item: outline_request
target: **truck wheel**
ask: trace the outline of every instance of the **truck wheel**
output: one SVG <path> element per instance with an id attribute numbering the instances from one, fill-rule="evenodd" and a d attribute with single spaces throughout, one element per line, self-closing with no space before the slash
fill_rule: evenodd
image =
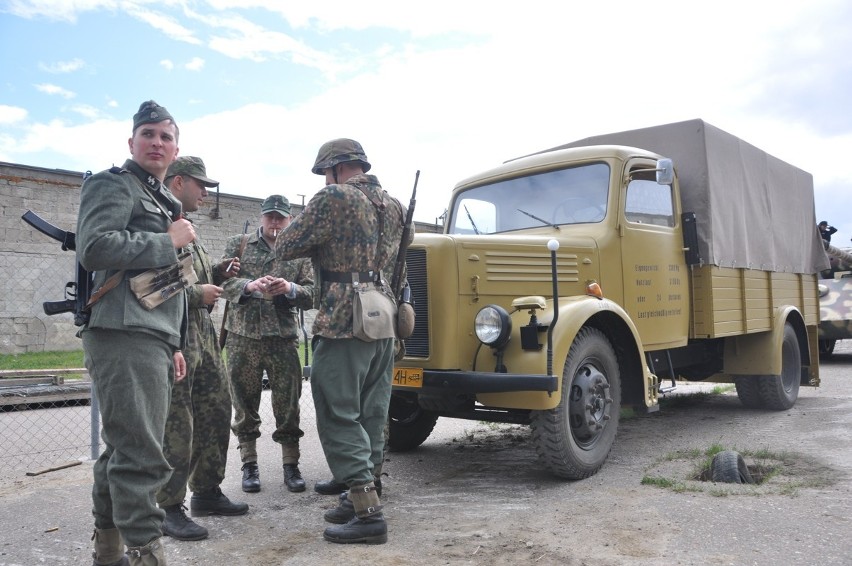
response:
<path id="1" fill-rule="evenodd" d="M 537 452 L 556 476 L 568 479 L 583 479 L 596 473 L 604 463 L 613 445 L 618 425 L 621 400 L 620 374 L 616 356 L 610 343 L 602 332 L 594 328 L 584 328 L 578 334 L 569 351 L 563 372 L 560 404 L 552 410 L 535 411 L 532 416 L 533 441 Z"/>
<path id="2" fill-rule="evenodd" d="M 789 323 L 785 325 L 782 347 L 782 364 L 781 375 L 763 376 L 758 380 L 761 399 L 765 408 L 773 410 L 785 410 L 791 408 L 797 400 L 801 379 L 802 366 L 799 342 L 795 331 Z"/>
<path id="3" fill-rule="evenodd" d="M 415 397 L 405 397 L 393 394 L 390 401 L 389 416 L 389 431 L 388 446 L 390 450 L 398 452 L 411 450 L 419 446 L 429 437 L 438 419 L 438 415 L 430 411 L 426 411 L 419 406 Z"/>
<path id="4" fill-rule="evenodd" d="M 737 393 L 739 399 L 744 406 L 748 408 L 763 408 L 763 403 L 759 389 L 759 381 L 763 376 L 756 376 L 746 375 L 744 376 L 739 376 L 734 379 Z"/>
<path id="5" fill-rule="evenodd" d="M 786 324 L 782 344 L 782 370 L 781 375 L 765 375 L 740 376 L 735 378 L 735 383 L 738 396 L 743 405 L 750 408 L 758 408 L 774 410 L 785 410 L 791 408 L 797 400 L 800 385 L 802 368 L 799 342 L 795 331 L 790 324 Z"/>

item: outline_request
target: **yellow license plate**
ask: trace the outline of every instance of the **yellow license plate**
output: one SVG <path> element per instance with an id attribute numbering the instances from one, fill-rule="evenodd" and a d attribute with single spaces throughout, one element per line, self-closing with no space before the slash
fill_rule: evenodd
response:
<path id="1" fill-rule="evenodd" d="M 422 388 L 423 384 L 423 368 L 394 368 L 393 385 L 418 388 Z"/>

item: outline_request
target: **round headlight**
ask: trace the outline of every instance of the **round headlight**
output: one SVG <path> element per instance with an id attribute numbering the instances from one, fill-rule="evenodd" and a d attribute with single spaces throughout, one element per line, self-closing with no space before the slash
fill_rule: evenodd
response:
<path id="1" fill-rule="evenodd" d="M 475 318 L 475 332 L 478 339 L 484 344 L 493 347 L 499 348 L 505 345 L 509 340 L 511 333 L 511 320 L 507 311 L 498 305 L 488 305 L 479 311 Z"/>

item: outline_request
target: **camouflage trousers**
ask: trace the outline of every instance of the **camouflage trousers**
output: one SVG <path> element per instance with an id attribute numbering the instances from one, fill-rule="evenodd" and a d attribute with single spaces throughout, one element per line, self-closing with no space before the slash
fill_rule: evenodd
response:
<path id="1" fill-rule="evenodd" d="M 276 426 L 272 440 L 290 449 L 294 460 L 285 463 L 298 463 L 298 442 L 304 434 L 299 427 L 299 404 L 302 386 L 302 371 L 298 353 L 298 342 L 296 338 L 267 337 L 252 339 L 230 332 L 227 341 L 228 368 L 231 379 L 232 400 L 235 412 L 235 419 L 231 427 L 240 443 L 252 441 L 261 436 L 260 428 L 261 422 L 259 411 L 262 389 L 262 376 L 265 369 L 270 384 L 272 408 Z"/>
<path id="2" fill-rule="evenodd" d="M 357 339 L 332 339 L 315 337 L 311 382 L 311 389 L 316 412 L 318 433 L 327 462 L 335 480 L 343 482 L 350 486 L 370 483 L 383 464 L 385 444 L 385 432 L 388 420 L 394 353 L 393 339 L 364 342 Z"/>
<path id="3" fill-rule="evenodd" d="M 153 335 L 141 332 L 87 329 L 82 332 L 85 365 L 92 379 L 93 392 L 99 404 L 105 448 L 94 465 L 92 494 L 94 523 L 97 529 L 118 528 L 122 538 L 128 546 L 143 546 L 162 535 L 161 526 L 165 513 L 154 504 L 156 491 L 169 478 L 170 468 L 162 450 L 162 441 L 168 410 L 174 371 L 172 355 L 173 347 Z"/>
<path id="4" fill-rule="evenodd" d="M 187 364 L 187 377 L 173 386 L 170 408 L 165 430 L 163 450 L 166 457 L 173 470 L 171 478 L 157 493 L 157 502 L 162 507 L 179 504 L 184 501 L 188 486 L 193 493 L 207 491 L 220 485 L 225 476 L 232 410 L 228 374 L 219 349 L 215 327 L 206 308 L 189 310 L 189 322 L 188 341 L 184 354 Z"/>

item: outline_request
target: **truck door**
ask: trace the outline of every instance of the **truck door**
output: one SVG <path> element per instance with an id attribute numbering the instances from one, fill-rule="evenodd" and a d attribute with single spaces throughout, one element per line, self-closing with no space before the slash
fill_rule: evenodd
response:
<path id="1" fill-rule="evenodd" d="M 644 160 L 635 160 L 628 165 L 629 179 L 621 195 L 622 211 L 619 226 L 621 241 L 624 287 L 624 307 L 631 316 L 638 330 L 646 350 L 652 350 L 686 345 L 689 321 L 687 268 L 684 261 L 682 234 L 679 217 L 676 213 L 676 196 L 671 185 L 661 185 L 656 182 L 655 163 Z"/>

